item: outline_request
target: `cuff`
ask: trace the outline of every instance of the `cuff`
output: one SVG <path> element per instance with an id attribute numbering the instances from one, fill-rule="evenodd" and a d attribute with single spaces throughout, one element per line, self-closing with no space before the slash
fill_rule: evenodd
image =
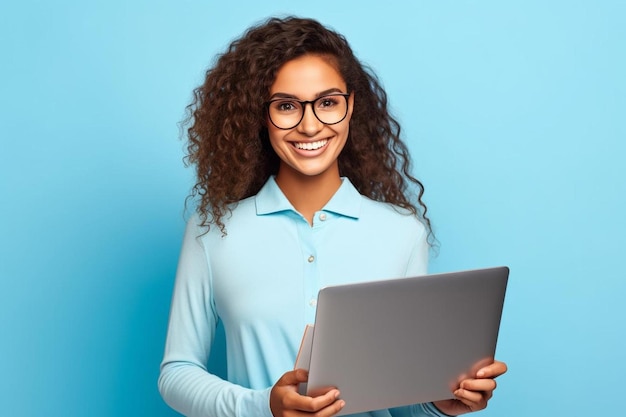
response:
<path id="1" fill-rule="evenodd" d="M 419 405 L 426 414 L 426 415 L 436 417 L 454 417 L 442 412 L 431 402 L 427 403 L 424 403 Z"/>
<path id="2" fill-rule="evenodd" d="M 251 390 L 250 395 L 246 395 L 239 405 L 237 415 L 240 416 L 273 417 L 270 407 L 270 404 L 269 400 L 272 387 L 262 390 Z"/>

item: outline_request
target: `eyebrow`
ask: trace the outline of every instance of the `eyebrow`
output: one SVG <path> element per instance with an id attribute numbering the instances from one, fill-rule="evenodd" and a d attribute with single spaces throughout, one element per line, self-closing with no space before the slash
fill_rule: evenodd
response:
<path id="1" fill-rule="evenodd" d="M 341 89 L 337 88 L 332 88 L 323 91 L 316 94 L 315 98 L 323 97 L 324 96 L 335 93 L 346 94 Z M 295 99 L 300 99 L 296 96 L 291 94 L 279 92 L 277 92 L 270 97 L 270 101 L 271 100 L 278 98 Z"/>

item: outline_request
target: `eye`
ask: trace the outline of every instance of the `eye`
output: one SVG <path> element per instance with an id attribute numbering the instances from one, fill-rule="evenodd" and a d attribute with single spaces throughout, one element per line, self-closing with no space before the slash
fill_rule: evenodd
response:
<path id="1" fill-rule="evenodd" d="M 282 100 L 278 100 L 280 101 L 273 101 L 271 105 L 271 107 L 275 110 L 279 112 L 283 112 L 287 113 L 291 112 L 296 111 L 299 109 L 299 103 L 292 101 Z"/>
<path id="2" fill-rule="evenodd" d="M 319 98 L 317 101 L 317 106 L 315 106 L 319 109 L 330 109 L 338 105 L 339 104 L 338 97 L 336 96 L 326 96 Z"/>

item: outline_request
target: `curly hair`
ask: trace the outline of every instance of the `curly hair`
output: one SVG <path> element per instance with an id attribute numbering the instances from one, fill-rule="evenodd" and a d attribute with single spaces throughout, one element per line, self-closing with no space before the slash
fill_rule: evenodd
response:
<path id="1" fill-rule="evenodd" d="M 350 123 L 348 140 L 338 159 L 340 175 L 347 177 L 361 194 L 374 200 L 390 203 L 407 210 L 421 219 L 432 238 L 431 220 L 426 216 L 427 208 L 422 199 L 424 192 L 423 184 L 411 175 L 408 149 L 400 138 L 400 125 L 390 114 L 387 104 L 387 96 L 375 74 L 357 59 L 345 38 L 314 20 L 293 17 L 271 19 L 247 30 L 242 37 L 232 42 L 224 54 L 218 55 L 216 64 L 206 72 L 204 84 L 195 89 L 192 103 L 187 106 L 187 116 L 182 125 L 187 128 L 188 139 L 186 163 L 196 165 L 197 180 L 189 198 L 199 198 L 198 210 L 203 226 L 215 225 L 226 235 L 223 219 L 238 201 L 256 194 L 271 175 L 278 173 L 280 161 L 270 145 L 266 123 L 266 106 L 270 89 L 281 66 L 291 60 L 307 54 L 326 56 L 333 60 L 349 91 L 355 93 L 354 109 Z M 412 193 L 410 186 L 416 187 Z"/>

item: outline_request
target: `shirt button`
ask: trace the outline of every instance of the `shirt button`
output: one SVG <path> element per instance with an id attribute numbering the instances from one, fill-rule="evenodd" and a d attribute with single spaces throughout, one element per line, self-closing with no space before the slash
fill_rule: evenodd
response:
<path id="1" fill-rule="evenodd" d="M 317 303 L 317 299 L 312 299 L 309 301 L 309 305 L 312 307 L 316 307 Z"/>
<path id="2" fill-rule="evenodd" d="M 308 258 L 308 262 L 310 263 L 314 262 L 315 258 L 313 255 L 310 255 Z"/>
<path id="3" fill-rule="evenodd" d="M 327 217 L 326 213 L 322 213 L 319 215 L 319 219 L 322 221 L 324 221 L 328 218 Z"/>

